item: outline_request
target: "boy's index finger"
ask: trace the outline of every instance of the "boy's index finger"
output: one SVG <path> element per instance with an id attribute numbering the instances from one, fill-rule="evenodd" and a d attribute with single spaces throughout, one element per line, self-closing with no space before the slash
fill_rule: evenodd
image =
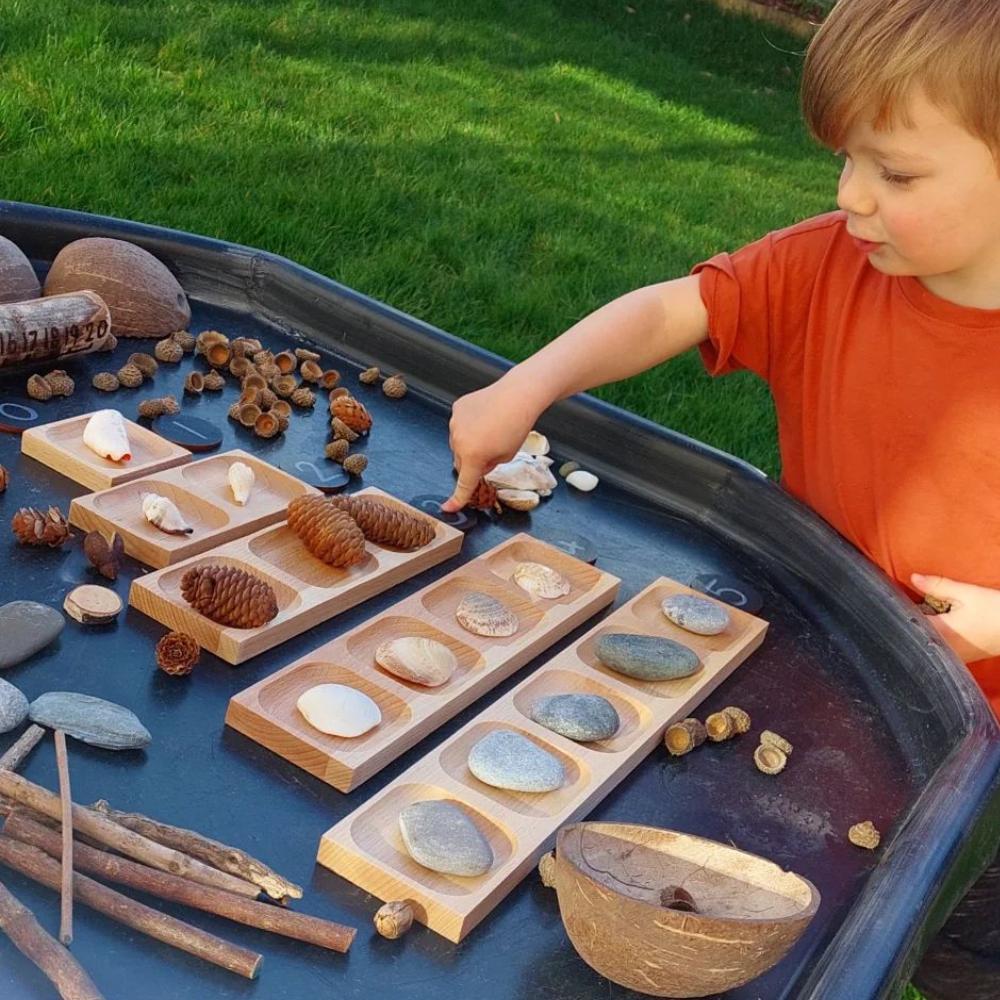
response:
<path id="1" fill-rule="evenodd" d="M 452 495 L 441 506 L 442 512 L 453 513 L 462 509 L 474 493 L 482 474 L 482 469 L 478 466 L 471 466 L 465 463 L 459 473 L 458 480 Z"/>

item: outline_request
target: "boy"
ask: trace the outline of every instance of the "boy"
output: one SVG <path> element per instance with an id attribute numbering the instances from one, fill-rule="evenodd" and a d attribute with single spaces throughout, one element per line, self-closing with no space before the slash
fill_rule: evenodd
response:
<path id="1" fill-rule="evenodd" d="M 840 211 L 799 223 L 730 254 L 720 253 L 684 277 L 631 292 L 587 317 L 490 386 L 455 401 L 450 434 L 460 479 L 444 510 L 460 509 L 486 470 L 511 457 L 546 406 L 579 391 L 630 376 L 697 345 L 711 375 L 748 367 L 769 383 L 777 410 L 783 486 L 814 509 L 912 595 L 931 594 L 952 606 L 930 622 L 970 669 L 1000 715 L 1000 2 L 996 0 L 841 0 L 811 43 L 803 73 L 803 112 L 815 137 L 845 157 L 837 199 Z"/>

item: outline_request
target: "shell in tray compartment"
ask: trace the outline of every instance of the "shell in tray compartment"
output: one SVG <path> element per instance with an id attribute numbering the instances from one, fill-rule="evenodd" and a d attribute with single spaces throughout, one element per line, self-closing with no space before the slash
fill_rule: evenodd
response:
<path id="1" fill-rule="evenodd" d="M 313 727 L 328 735 L 351 738 L 360 736 L 379 725 L 382 719 L 378 705 L 366 694 L 352 687 L 334 683 L 324 683 L 310 688 L 301 694 L 296 703 L 299 711 Z"/>
<path id="2" fill-rule="evenodd" d="M 125 424 L 122 416 L 117 410 L 105 409 L 96 412 L 90 417 L 83 431 L 83 443 L 92 451 L 100 457 L 110 461 L 123 463 L 131 460 L 131 449 Z"/>
<path id="3" fill-rule="evenodd" d="M 446 645 L 433 639 L 417 636 L 403 636 L 385 642 L 379 646 L 374 655 L 376 663 L 385 670 L 405 680 L 429 687 L 437 687 L 447 682 L 457 669 L 458 663 L 456 656 Z"/>
<path id="4" fill-rule="evenodd" d="M 460 602 L 455 612 L 456 618 L 463 628 L 477 635 L 489 637 L 509 637 L 517 632 L 519 625 L 517 617 L 509 608 L 498 599 L 480 591 L 473 591 L 466 594 Z"/>
<path id="5" fill-rule="evenodd" d="M 516 566 L 511 578 L 521 589 L 533 596 L 545 599 L 555 599 L 569 594 L 571 587 L 570 581 L 552 567 L 536 562 L 522 562 Z"/>

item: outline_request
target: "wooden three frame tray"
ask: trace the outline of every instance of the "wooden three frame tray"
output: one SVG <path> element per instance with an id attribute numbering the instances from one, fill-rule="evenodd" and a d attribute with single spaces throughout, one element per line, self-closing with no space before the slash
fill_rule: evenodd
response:
<path id="1" fill-rule="evenodd" d="M 354 495 L 373 497 L 402 508 L 434 525 L 435 537 L 421 548 L 408 552 L 367 542 L 365 561 L 345 569 L 331 567 L 312 555 L 285 521 L 202 554 L 135 579 L 130 589 L 129 604 L 170 628 L 190 634 L 203 647 L 234 666 L 459 553 L 464 534 L 375 488 L 367 488 Z M 196 565 L 233 565 L 269 582 L 277 596 L 278 615 L 264 626 L 249 630 L 220 625 L 192 609 L 180 594 L 180 581 L 186 571 Z"/>
<path id="2" fill-rule="evenodd" d="M 350 791 L 613 600 L 620 584 L 619 579 L 528 535 L 518 534 L 358 627 L 324 645 L 231 698 L 226 723 L 343 792 Z M 355 738 L 332 737 L 310 726 L 295 707 L 298 697 L 311 686 L 328 682 L 345 684 L 363 691 L 379 705 L 383 722 L 367 733 Z M 385 640 L 412 635 L 441 642 L 452 650 L 459 665 L 449 681 L 437 688 L 408 682 L 378 667 L 373 653 Z M 472 589 L 485 592 L 503 601 L 517 616 L 521 625 L 513 637 L 484 638 L 466 631 L 455 619 L 455 610 L 463 595 Z M 561 572 L 572 583 L 570 593 L 556 600 L 535 599 L 509 580 L 515 566 L 522 561 L 542 562 Z"/>
<path id="3" fill-rule="evenodd" d="M 131 461 L 120 463 L 101 458 L 83 443 L 83 432 L 94 411 L 77 416 L 29 428 L 21 435 L 21 449 L 23 453 L 92 490 L 101 490 L 188 462 L 192 457 L 192 452 L 168 441 L 153 431 L 123 417 L 132 451 Z"/>
<path id="4" fill-rule="evenodd" d="M 411 900 L 416 918 L 454 943 L 461 940 L 528 874 L 559 828 L 584 816 L 659 744 L 668 725 L 691 714 L 692 710 L 762 643 L 768 623 L 729 606 L 730 626 L 717 637 L 696 636 L 675 626 L 660 612 L 661 601 L 670 594 L 694 592 L 663 576 L 534 673 L 323 835 L 318 852 L 319 862 L 384 900 Z M 427 869 L 411 858 L 403 844 L 397 820 L 402 809 L 420 800 L 444 800 L 459 806 L 487 839 L 495 856 L 491 870 L 478 877 L 451 876 Z M 566 777 L 562 788 L 543 794 L 503 791 L 480 781 L 468 770 L 467 759 L 470 749 L 489 732 L 499 728 L 514 729 L 557 757 L 563 764 Z M 634 632 L 676 639 L 697 651 L 704 667 L 690 678 L 646 683 L 611 671 L 598 661 L 594 649 L 599 637 L 610 632 Z M 531 721 L 528 711 L 536 698 L 559 693 L 599 694 L 611 701 L 622 723 L 615 737 L 601 742 L 577 743 Z"/>
<path id="5" fill-rule="evenodd" d="M 148 566 L 160 569 L 285 519 L 287 507 L 291 500 L 302 494 L 320 494 L 317 490 L 283 471 L 238 449 L 140 478 L 106 490 L 78 497 L 71 502 L 69 521 L 85 531 L 100 530 L 108 539 L 114 531 L 121 536 L 127 553 Z M 151 492 L 171 498 L 194 531 L 189 535 L 166 534 L 148 522 L 142 512 L 142 493 Z M 247 503 L 242 506 L 236 503 L 228 483 L 228 468 L 238 460 L 254 470 L 255 482 Z"/>

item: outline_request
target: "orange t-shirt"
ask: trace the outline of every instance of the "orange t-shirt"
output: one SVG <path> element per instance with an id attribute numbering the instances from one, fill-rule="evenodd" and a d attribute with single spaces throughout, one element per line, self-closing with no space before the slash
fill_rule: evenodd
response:
<path id="1" fill-rule="evenodd" d="M 821 516 L 916 598 L 908 577 L 916 571 L 1000 590 L 1000 311 L 962 307 L 933 295 L 914 277 L 888 277 L 875 269 L 847 235 L 844 213 L 835 211 L 774 232 L 732 254 L 721 253 L 694 268 L 709 317 L 709 339 L 701 345 L 703 361 L 713 376 L 745 367 L 769 383 L 777 414 L 783 486 Z M 1000 661 L 998 656 L 969 667 L 1000 716 Z"/>

